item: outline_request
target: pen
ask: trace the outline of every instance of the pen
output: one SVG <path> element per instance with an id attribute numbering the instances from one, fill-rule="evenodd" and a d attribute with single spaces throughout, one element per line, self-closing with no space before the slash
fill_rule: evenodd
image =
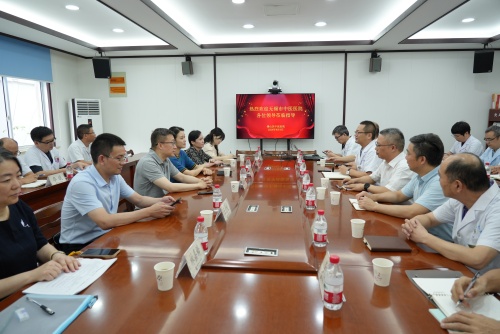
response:
<path id="1" fill-rule="evenodd" d="M 476 280 L 478 279 L 480 274 L 479 272 L 480 271 L 476 272 L 474 276 L 464 292 L 464 298 L 473 286 L 474 285 Z M 463 301 L 464 300 L 460 300 L 456 303 L 456 307 L 458 307 Z"/>
<path id="2" fill-rule="evenodd" d="M 42 308 L 47 314 L 52 315 L 56 313 L 53 310 L 46 306 L 29 297 L 27 297 L 27 300 L 36 304 Z"/>

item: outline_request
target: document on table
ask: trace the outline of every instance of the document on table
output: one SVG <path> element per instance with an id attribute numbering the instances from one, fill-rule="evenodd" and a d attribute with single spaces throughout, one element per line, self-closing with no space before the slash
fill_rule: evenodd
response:
<path id="1" fill-rule="evenodd" d="M 36 188 L 46 184 L 47 180 L 38 180 L 32 183 L 24 184 L 20 187 L 25 188 Z"/>
<path id="2" fill-rule="evenodd" d="M 90 285 L 100 277 L 117 259 L 101 260 L 103 259 L 94 259 L 80 258 L 79 260 L 81 264 L 80 268 L 74 272 L 64 273 L 64 272 L 55 279 L 47 282 L 38 282 L 22 292 L 22 293 L 61 295 L 73 295 L 79 293 Z"/>
<path id="3" fill-rule="evenodd" d="M 350 176 L 342 174 L 343 173 L 337 172 L 323 172 L 323 174 L 325 178 L 334 179 L 350 179 Z"/>
<path id="4" fill-rule="evenodd" d="M 358 203 L 357 199 L 353 198 L 350 198 L 349 200 L 350 202 L 356 210 L 360 211 L 364 211 L 366 209 L 361 208 Z"/>

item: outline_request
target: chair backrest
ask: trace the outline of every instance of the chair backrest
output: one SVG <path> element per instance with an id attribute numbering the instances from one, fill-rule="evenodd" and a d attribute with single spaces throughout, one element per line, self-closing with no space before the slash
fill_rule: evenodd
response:
<path id="1" fill-rule="evenodd" d="M 49 242 L 54 245 L 55 244 L 54 237 L 55 235 L 60 233 L 61 227 L 61 211 L 63 202 L 61 201 L 42 208 L 34 212 L 36 218 L 39 226 L 42 233 Z"/>

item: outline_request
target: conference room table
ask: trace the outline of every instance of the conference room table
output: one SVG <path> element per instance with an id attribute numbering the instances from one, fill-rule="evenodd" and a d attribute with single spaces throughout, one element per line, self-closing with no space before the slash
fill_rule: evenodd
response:
<path id="1" fill-rule="evenodd" d="M 436 253 L 424 251 L 411 241 L 407 241 L 412 248 L 410 253 L 386 252 L 370 252 L 361 239 L 351 237 L 350 218 L 366 219 L 365 235 L 386 235 L 403 237 L 401 230 L 402 219 L 365 211 L 356 211 L 348 200 L 357 193 L 342 191 L 340 205 L 331 206 L 329 193 L 324 200 L 317 200 L 317 209 L 323 209 L 328 223 L 328 246 L 321 248 L 312 245 L 311 227 L 316 211 L 305 210 L 305 199 L 293 160 L 284 161 L 269 156 L 249 180 L 249 186 L 235 194 L 230 191 L 230 180 L 238 180 L 239 165 L 233 169 L 232 177 L 213 176 L 214 183 L 220 184 L 224 200 L 228 201 L 231 213 L 226 219 L 220 213 L 209 230 L 209 250 L 206 261 L 194 280 L 186 267 L 174 281 L 173 289 L 161 292 L 157 288 L 153 266 L 162 261 L 174 261 L 177 270 L 184 253 L 193 242 L 193 233 L 199 211 L 212 208 L 212 195 L 198 195 L 196 191 L 171 194 L 175 198 L 182 197 L 182 201 L 167 218 L 139 222 L 113 229 L 91 244 L 89 248 L 121 248 L 117 261 L 96 281 L 81 293 L 99 296 L 93 308 L 85 311 L 67 328 L 67 333 L 298 333 L 445 333 L 429 312 L 434 306 L 413 284 L 404 272 L 410 269 L 452 269 L 471 276 L 470 271 L 462 264 L 447 259 Z M 340 264 L 344 274 L 344 294 L 347 299 L 340 311 L 331 311 L 323 307 L 317 271 L 327 251 L 340 256 Z M 373 284 L 372 259 L 380 257 L 394 261 L 390 287 L 380 287 Z M 279 249 L 278 257 L 248 256 L 243 253 L 247 246 Z M 320 186 L 321 175 L 316 162 L 307 162 L 313 185 Z M 0 303 L 1 310 L 22 296 L 18 291 Z M 292 213 L 280 213 L 283 205 L 292 206 Z M 258 212 L 247 212 L 248 205 L 259 205 Z"/>

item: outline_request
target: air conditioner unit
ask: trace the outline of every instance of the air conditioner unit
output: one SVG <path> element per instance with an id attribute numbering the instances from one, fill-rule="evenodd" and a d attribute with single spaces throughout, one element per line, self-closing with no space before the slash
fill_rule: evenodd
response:
<path id="1" fill-rule="evenodd" d="M 84 99 L 74 98 L 69 101 L 69 112 L 70 128 L 71 138 L 74 140 L 78 139 L 77 136 L 77 127 L 82 124 L 88 124 L 92 126 L 95 133 L 99 134 L 103 133 L 103 125 L 102 118 L 101 101 L 97 99 Z"/>

